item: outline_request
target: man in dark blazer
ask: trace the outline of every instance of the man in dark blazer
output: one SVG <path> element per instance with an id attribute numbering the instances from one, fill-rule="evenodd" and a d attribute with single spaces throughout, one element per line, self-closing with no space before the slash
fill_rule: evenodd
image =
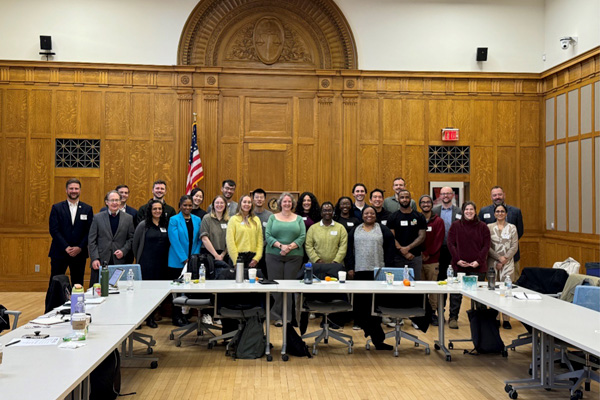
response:
<path id="1" fill-rule="evenodd" d="M 132 216 L 134 224 L 134 228 L 137 227 L 137 215 L 138 211 L 134 208 L 127 205 L 127 201 L 129 196 L 129 189 L 127 185 L 118 185 L 115 189 L 120 196 L 121 200 L 120 211 L 124 212 Z M 125 255 L 126 264 L 132 264 L 134 260 L 133 250 Z M 103 207 L 100 212 L 106 211 L 108 207 Z"/>
<path id="2" fill-rule="evenodd" d="M 120 212 L 121 199 L 116 190 L 108 192 L 105 198 L 105 202 L 107 206 L 107 211 L 101 212 L 95 215 L 89 233 L 89 249 L 91 261 L 91 269 L 90 286 L 99 281 L 99 270 L 105 261 L 110 265 L 126 264 L 125 255 L 131 250 L 134 232 L 134 226 L 132 217 L 126 213 Z"/>
<path id="3" fill-rule="evenodd" d="M 67 200 L 52 205 L 49 221 L 49 230 L 52 240 L 49 252 L 51 266 L 50 283 L 54 276 L 65 274 L 68 266 L 70 272 L 72 284 L 83 284 L 86 262 L 88 255 L 88 234 L 93 218 L 93 210 L 91 206 L 79 201 L 81 190 L 81 182 L 74 178 L 66 181 L 66 188 Z"/>
<path id="4" fill-rule="evenodd" d="M 168 220 L 173 216 L 177 214 L 176 210 L 165 202 L 164 198 L 166 194 L 167 186 L 165 180 L 158 180 L 153 183 L 153 187 L 152 191 L 153 195 L 153 198 L 139 208 L 137 215 L 136 226 L 145 219 L 146 213 L 150 212 L 149 208 L 149 204 L 152 200 L 156 200 L 160 201 L 163 205 L 163 213 Z"/>

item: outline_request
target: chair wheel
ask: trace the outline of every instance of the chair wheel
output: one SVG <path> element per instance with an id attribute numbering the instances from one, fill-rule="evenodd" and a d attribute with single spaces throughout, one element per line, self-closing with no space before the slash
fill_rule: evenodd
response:
<path id="1" fill-rule="evenodd" d="M 152 369 L 156 369 L 158 366 L 158 362 L 156 361 L 152 361 L 150 365 L 151 370 Z"/>
<path id="2" fill-rule="evenodd" d="M 394 357 L 399 357 L 399 351 L 394 351 Z"/>
<path id="3" fill-rule="evenodd" d="M 451 356 L 449 355 L 446 356 L 446 361 L 449 362 L 451 362 Z"/>
<path id="4" fill-rule="evenodd" d="M 174 335 L 172 332 L 169 336 L 170 341 L 171 340 L 174 340 Z"/>
<path id="5" fill-rule="evenodd" d="M 285 362 L 287 362 L 289 360 L 289 356 L 287 354 L 283 354 L 282 356 L 282 360 Z"/>
<path id="6" fill-rule="evenodd" d="M 350 346 L 348 349 L 348 354 L 352 354 L 353 352 L 353 350 Z"/>
<path id="7" fill-rule="evenodd" d="M 350 338 L 349 342 L 352 347 L 354 344 L 353 340 L 351 339 Z"/>
<path id="8" fill-rule="evenodd" d="M 226 350 L 225 354 L 228 358 L 230 355 L 230 354 L 229 350 Z"/>
<path id="9" fill-rule="evenodd" d="M 454 346 L 452 342 L 449 342 L 448 347 L 450 349 L 454 349 Z"/>
<path id="10" fill-rule="evenodd" d="M 532 373 L 532 368 L 529 368 L 528 371 L 528 373 L 531 377 Z"/>
<path id="11" fill-rule="evenodd" d="M 328 339 L 324 339 L 324 343 L 327 344 L 328 344 Z"/>
<path id="12" fill-rule="evenodd" d="M 518 398 L 518 394 L 516 390 L 512 389 L 514 390 L 511 390 L 508 394 L 510 399 L 516 399 Z"/>
<path id="13" fill-rule="evenodd" d="M 176 347 L 181 347 L 181 342 L 179 339 L 176 344 Z"/>
<path id="14" fill-rule="evenodd" d="M 434 343 L 434 346 L 435 350 L 440 350 L 440 346 L 436 343 L 435 345 Z"/>
<path id="15" fill-rule="evenodd" d="M 370 350 L 370 344 L 367 343 L 365 346 L 366 351 L 367 350 Z"/>
<path id="16" fill-rule="evenodd" d="M 214 346 L 214 342 L 208 342 L 207 346 L 207 350 L 208 348 L 209 350 L 213 348 Z"/>
<path id="17" fill-rule="evenodd" d="M 503 355 L 501 356 L 505 358 L 508 357 L 508 352 L 507 350 L 503 350 L 501 354 Z"/>
<path id="18" fill-rule="evenodd" d="M 430 348 L 426 348 L 425 350 L 425 354 L 428 355 L 430 355 Z"/>
<path id="19" fill-rule="evenodd" d="M 317 355 L 318 353 L 318 352 L 317 348 L 313 348 L 312 353 L 313 355 Z"/>
<path id="20" fill-rule="evenodd" d="M 508 393 L 513 389 L 512 385 L 506 384 L 504 388 L 505 392 Z"/>
<path id="21" fill-rule="evenodd" d="M 156 340 L 152 339 L 154 340 L 151 340 L 149 346 L 155 346 L 156 344 Z"/>
<path id="22" fill-rule="evenodd" d="M 590 382 L 585 382 L 585 386 L 583 387 L 585 387 L 585 391 L 590 391 Z"/>
<path id="23" fill-rule="evenodd" d="M 419 347 L 419 343 L 416 343 L 415 341 L 414 346 L 415 347 Z"/>
<path id="24" fill-rule="evenodd" d="M 270 353 L 266 358 L 268 362 L 271 362 L 273 359 L 272 355 Z"/>
<path id="25" fill-rule="evenodd" d="M 146 352 L 148 353 L 146 354 L 153 354 L 153 349 L 150 347 L 148 347 Z"/>

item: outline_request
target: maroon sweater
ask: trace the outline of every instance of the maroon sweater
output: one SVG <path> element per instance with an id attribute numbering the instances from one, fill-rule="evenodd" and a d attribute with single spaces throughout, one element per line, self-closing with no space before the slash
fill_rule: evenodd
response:
<path id="1" fill-rule="evenodd" d="M 452 257 L 452 264 L 455 271 L 462 272 L 477 272 L 482 273 L 487 271 L 487 257 L 491 241 L 489 229 L 485 223 L 480 221 L 473 221 L 460 220 L 453 222 L 449 230 L 447 244 Z M 469 262 L 478 261 L 479 268 L 464 268 L 457 265 L 458 260 Z"/>
<path id="2" fill-rule="evenodd" d="M 430 257 L 422 264 L 431 264 L 439 262 L 440 252 L 443 242 L 445 234 L 445 227 L 444 222 L 441 217 L 440 217 L 435 214 L 433 214 L 427 223 L 428 226 L 426 234 L 426 238 L 424 244 L 424 250 L 421 255 L 427 255 Z"/>

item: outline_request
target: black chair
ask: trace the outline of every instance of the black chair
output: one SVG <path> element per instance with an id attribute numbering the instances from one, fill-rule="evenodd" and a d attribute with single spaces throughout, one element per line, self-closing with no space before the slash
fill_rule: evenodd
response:
<path id="1" fill-rule="evenodd" d="M 65 302 L 70 301 L 71 293 L 71 283 L 68 276 L 64 275 L 55 275 L 52 279 L 47 292 L 45 300 L 45 313 L 46 313 L 64 304 Z"/>

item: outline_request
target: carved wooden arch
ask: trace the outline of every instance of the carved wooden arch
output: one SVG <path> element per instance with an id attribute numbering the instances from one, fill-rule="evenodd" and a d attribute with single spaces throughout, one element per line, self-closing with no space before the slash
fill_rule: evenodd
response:
<path id="1" fill-rule="evenodd" d="M 354 69 L 358 68 L 355 40 L 349 26 L 344 16 L 333 0 L 201 0 L 190 15 L 185 25 L 180 39 L 178 53 L 178 64 L 183 65 L 277 68 Z"/>

